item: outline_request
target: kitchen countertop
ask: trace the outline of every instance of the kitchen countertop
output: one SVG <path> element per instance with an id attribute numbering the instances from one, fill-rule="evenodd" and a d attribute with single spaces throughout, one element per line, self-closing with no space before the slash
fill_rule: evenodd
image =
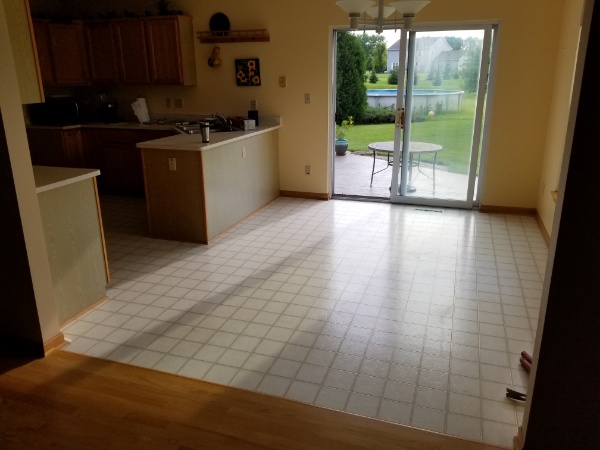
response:
<path id="1" fill-rule="evenodd" d="M 202 143 L 202 139 L 200 134 L 180 134 L 159 139 L 143 142 L 136 144 L 138 148 L 148 148 L 174 150 L 202 151 L 211 149 L 256 135 L 271 131 L 281 127 L 279 117 L 273 117 L 269 118 L 260 118 L 261 125 L 257 126 L 255 130 L 222 132 L 210 133 L 210 143 Z"/>
<path id="2" fill-rule="evenodd" d="M 133 122 L 120 122 L 118 123 L 85 123 L 70 125 L 59 126 L 47 125 L 28 125 L 27 128 L 42 129 L 49 129 L 72 130 L 86 128 L 111 129 L 122 129 L 145 130 L 170 130 L 179 133 L 185 133 L 178 129 L 175 125 L 163 124 L 144 124 Z"/>
<path id="3" fill-rule="evenodd" d="M 33 170 L 36 187 L 36 193 L 40 193 L 64 186 L 100 175 L 100 171 L 96 169 L 74 168 L 59 167 L 39 166 L 33 166 Z"/>

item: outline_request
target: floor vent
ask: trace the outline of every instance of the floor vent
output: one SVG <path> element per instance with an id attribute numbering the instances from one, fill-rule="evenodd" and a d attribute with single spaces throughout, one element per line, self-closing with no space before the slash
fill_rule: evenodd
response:
<path id="1" fill-rule="evenodd" d="M 430 209 L 420 208 L 415 208 L 416 211 L 431 212 L 439 213 L 443 213 L 445 211 L 441 210 Z"/>

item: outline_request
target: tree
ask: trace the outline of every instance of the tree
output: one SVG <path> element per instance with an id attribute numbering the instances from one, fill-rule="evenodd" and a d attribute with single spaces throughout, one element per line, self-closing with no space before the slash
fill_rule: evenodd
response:
<path id="1" fill-rule="evenodd" d="M 471 45 L 466 51 L 465 58 L 465 62 L 462 67 L 461 73 L 463 88 L 466 92 L 475 92 L 477 91 L 479 76 L 481 52 L 482 48 L 481 43 L 478 45 Z"/>
<path id="2" fill-rule="evenodd" d="M 461 50 L 463 47 L 463 39 L 459 37 L 449 36 L 445 36 L 444 38 L 449 45 L 451 46 L 452 50 Z"/>
<path id="3" fill-rule="evenodd" d="M 354 34 L 358 39 L 364 51 L 365 55 L 367 59 L 373 56 L 373 51 L 378 43 L 383 43 L 385 46 L 385 37 L 381 35 L 375 34 L 368 34 L 364 32 L 358 32 L 360 33 Z"/>
<path id="4" fill-rule="evenodd" d="M 443 72 L 443 79 L 450 79 L 452 76 L 452 67 L 450 62 L 448 60 L 445 64 Z"/>
<path id="5" fill-rule="evenodd" d="M 373 60 L 373 68 L 377 73 L 382 73 L 386 70 L 387 66 L 387 48 L 385 42 L 378 42 L 373 50 L 372 56 Z"/>
<path id="6" fill-rule="evenodd" d="M 439 70 L 436 70 L 434 73 L 434 77 L 432 81 L 432 85 L 435 86 L 439 86 L 442 84 L 442 80 L 441 75 Z"/>
<path id="7" fill-rule="evenodd" d="M 358 123 L 363 116 L 367 103 L 366 88 L 364 84 L 364 76 L 366 69 L 365 54 L 358 38 L 348 32 L 339 32 L 337 42 L 337 56 L 336 73 L 337 77 L 336 88 L 336 98 L 337 102 L 336 107 L 337 117 L 340 122 L 352 115 Z"/>

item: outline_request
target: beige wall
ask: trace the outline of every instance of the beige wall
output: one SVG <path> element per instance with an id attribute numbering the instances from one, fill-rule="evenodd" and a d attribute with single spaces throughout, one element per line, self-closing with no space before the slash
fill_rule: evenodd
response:
<path id="1" fill-rule="evenodd" d="M 346 26 L 348 22 L 344 12 L 336 6 L 334 0 L 305 0 L 301 2 L 274 0 L 258 0 L 254 2 L 241 2 L 237 0 L 173 0 L 176 7 L 193 16 L 195 31 L 206 31 L 212 13 L 221 12 L 228 14 L 232 29 L 267 28 L 271 35 L 271 43 L 221 44 L 222 66 L 214 70 L 205 63 L 214 45 L 195 42 L 198 71 L 198 86 L 186 88 L 132 88 L 121 92 L 126 102 L 140 94 L 146 97 L 152 113 L 203 113 L 217 111 L 241 115 L 248 110 L 250 99 L 257 99 L 260 115 L 281 115 L 283 125 L 280 135 L 281 190 L 324 193 L 329 190 L 330 119 L 331 78 L 330 55 L 331 29 L 335 26 Z M 569 88 L 562 82 L 555 83 L 559 39 L 561 35 L 562 11 L 566 1 L 575 12 L 580 8 L 579 1 L 555 0 L 550 8 L 545 0 L 508 0 L 483 2 L 478 0 L 433 1 L 417 15 L 418 22 L 498 21 L 500 25 L 498 56 L 494 103 L 491 114 L 490 143 L 482 203 L 487 205 L 535 208 L 538 204 L 539 187 L 554 91 L 562 97 Z M 259 57 L 263 82 L 262 87 L 236 87 L 234 75 L 234 58 Z M 184 111 L 164 108 L 164 98 L 177 96 L 185 99 Z M 131 10 L 154 9 L 145 1 L 129 3 Z M 280 88 L 277 81 L 280 74 L 287 77 L 288 87 Z M 304 175 L 304 164 L 312 164 L 313 174 Z M 312 104 L 304 105 L 304 93 L 312 94 Z M 566 61 L 573 54 L 568 47 L 561 61 Z M 102 2 L 104 10 L 110 9 L 110 2 Z M 565 30 L 570 41 L 574 30 Z"/>
<path id="2" fill-rule="evenodd" d="M 556 1 L 551 9 L 544 0 L 522 1 L 514 0 L 490 2 L 482 2 L 474 0 L 463 0 L 458 2 L 436 2 L 423 10 L 418 19 L 424 21 L 498 20 L 500 24 L 498 47 L 496 80 L 492 110 L 488 156 L 482 199 L 482 204 L 487 205 L 531 208 L 535 207 L 548 118 L 548 112 L 551 101 L 558 34 L 561 19 L 560 15 L 562 2 Z"/>
<path id="3" fill-rule="evenodd" d="M 581 10 L 586 0 L 568 0 L 563 7 L 563 23 L 560 32 L 560 44 L 557 51 L 557 60 L 552 102 L 550 109 L 550 115 L 547 129 L 546 142 L 539 184 L 538 197 L 536 208 L 548 233 L 552 232 L 555 208 L 550 192 L 558 189 L 564 147 L 567 130 L 567 117 L 569 112 L 574 71 L 577 49 L 579 42 L 579 33 L 581 17 Z"/>

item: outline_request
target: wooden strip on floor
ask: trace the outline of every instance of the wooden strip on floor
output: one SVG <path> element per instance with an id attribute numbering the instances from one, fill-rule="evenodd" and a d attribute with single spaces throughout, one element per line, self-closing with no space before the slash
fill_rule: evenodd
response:
<path id="1" fill-rule="evenodd" d="M 63 449 L 97 448 L 108 449 L 168 449 L 181 450 L 201 448 L 252 449 L 256 448 L 295 449 L 370 448 L 412 450 L 496 450 L 500 448 L 464 440 L 269 396 L 58 350 L 45 357 L 0 375 L 0 449 L 58 448 Z"/>

